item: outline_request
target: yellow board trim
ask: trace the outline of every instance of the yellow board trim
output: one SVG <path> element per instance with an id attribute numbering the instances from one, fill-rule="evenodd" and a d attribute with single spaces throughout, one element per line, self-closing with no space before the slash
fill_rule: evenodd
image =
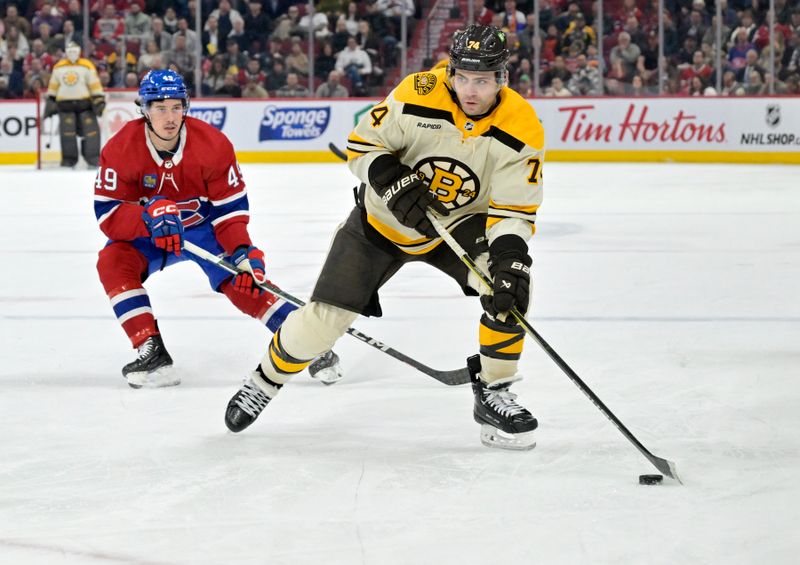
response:
<path id="1" fill-rule="evenodd" d="M 0 165 L 34 164 L 35 166 L 37 160 L 35 152 L 2 152 L 0 155 Z"/>
<path id="2" fill-rule="evenodd" d="M 677 150 L 561 150 L 553 149 L 546 152 L 547 161 L 594 162 L 651 162 L 712 163 L 769 164 L 800 164 L 800 152 L 757 152 L 735 151 L 699 151 Z"/>
<path id="3" fill-rule="evenodd" d="M 760 152 L 638 150 L 623 151 L 615 150 L 554 150 L 547 150 L 547 161 L 578 162 L 667 162 L 765 164 L 800 164 L 800 152 Z M 238 160 L 243 163 L 341 163 L 341 160 L 328 150 L 317 151 L 236 151 Z M 0 165 L 36 164 L 36 152 L 0 152 Z"/>

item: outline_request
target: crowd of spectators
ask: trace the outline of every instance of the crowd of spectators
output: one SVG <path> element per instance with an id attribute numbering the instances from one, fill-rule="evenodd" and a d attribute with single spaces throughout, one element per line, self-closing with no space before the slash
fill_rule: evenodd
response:
<path id="1" fill-rule="evenodd" d="M 774 94 L 800 94 L 800 0 L 774 0 L 774 43 L 770 45 L 768 0 L 721 0 L 721 90 L 717 93 L 717 29 L 716 6 L 713 0 L 665 0 L 663 4 L 663 58 L 659 77 L 658 0 L 607 0 L 603 2 L 602 26 L 598 25 L 598 2 L 589 0 L 539 0 L 540 74 L 539 93 L 553 97 L 618 95 L 633 96 L 658 94 L 660 81 L 665 95 L 768 95 L 771 84 Z M 475 12 L 480 23 L 492 23 L 508 32 L 511 53 L 511 86 L 524 94 L 532 94 L 533 66 L 536 20 L 532 2 L 515 2 L 511 0 L 475 0 Z M 770 72 L 770 58 L 774 51 L 774 73 Z"/>
<path id="2" fill-rule="evenodd" d="M 397 65 L 401 13 L 406 12 L 411 30 L 418 19 L 414 0 L 320 0 L 312 17 L 307 12 L 307 2 L 283 0 L 90 0 L 88 31 L 89 42 L 84 42 L 84 19 L 81 0 L 0 1 L 0 98 L 35 97 L 38 90 L 46 88 L 53 65 L 63 58 L 66 44 L 72 40 L 82 46 L 82 56 L 94 62 L 103 88 L 134 88 L 149 69 L 171 68 L 183 74 L 192 94 L 199 90 L 204 96 L 261 98 L 308 96 L 310 82 L 317 97 L 373 96 L 385 80 L 385 68 Z M 198 41 L 201 48 L 202 80 L 195 85 Z M 195 30 L 196 6 L 199 1 L 203 18 L 200 38 Z M 312 68 L 308 55 L 309 33 L 313 33 L 315 49 Z"/>
<path id="3" fill-rule="evenodd" d="M 66 42 L 75 41 L 95 65 L 104 88 L 135 88 L 146 71 L 169 67 L 183 74 L 191 90 L 207 96 L 256 98 L 309 96 L 309 83 L 317 97 L 375 96 L 383 93 L 387 70 L 398 65 L 401 13 L 408 15 L 409 34 L 431 3 L 412 0 L 318 0 L 313 16 L 307 13 L 307 2 L 285 0 L 91 0 L 86 44 L 81 0 L 0 1 L 0 98 L 35 97 L 38 90 L 46 88 L 52 66 L 62 58 Z M 546 96 L 654 95 L 661 81 L 667 94 L 700 95 L 758 95 L 768 93 L 771 86 L 776 94 L 800 94 L 800 0 L 775 0 L 774 43 L 770 45 L 767 0 L 722 0 L 722 91 L 716 91 L 716 21 L 714 0 L 664 0 L 664 58 L 659 78 L 658 0 L 604 0 L 602 34 L 597 22 L 598 2 L 590 0 L 539 0 L 540 68 L 538 91 Z M 535 96 L 534 65 L 536 18 L 531 0 L 473 0 L 476 21 L 506 30 L 510 51 L 510 85 L 528 97 Z M 195 84 L 196 47 L 201 45 L 201 84 Z M 195 10 L 199 1 L 203 17 L 201 36 L 195 32 Z M 309 34 L 313 33 L 315 50 L 312 62 L 308 59 Z M 770 55 L 775 52 L 774 74 L 770 72 Z"/>

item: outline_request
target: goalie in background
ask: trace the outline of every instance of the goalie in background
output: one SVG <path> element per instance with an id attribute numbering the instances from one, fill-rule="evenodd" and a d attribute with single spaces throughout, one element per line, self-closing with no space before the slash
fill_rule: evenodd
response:
<path id="1" fill-rule="evenodd" d="M 89 167 L 98 167 L 100 152 L 100 133 L 97 118 L 102 115 L 105 108 L 105 96 L 95 66 L 90 60 L 80 57 L 81 49 L 75 42 L 69 42 L 66 48 L 66 57 L 58 62 L 54 67 L 47 91 L 47 98 L 43 116 L 44 120 L 58 114 L 61 146 L 61 167 L 74 167 L 77 163 L 79 155 L 77 138 L 81 138 L 81 152 Z"/>

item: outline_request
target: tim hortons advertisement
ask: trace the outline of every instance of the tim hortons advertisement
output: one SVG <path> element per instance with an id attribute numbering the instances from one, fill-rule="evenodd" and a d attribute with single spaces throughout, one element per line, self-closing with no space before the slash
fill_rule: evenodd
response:
<path id="1" fill-rule="evenodd" d="M 607 150 L 624 152 L 662 150 L 706 152 L 731 152 L 796 153 L 800 145 L 800 100 L 789 98 L 703 98 L 577 99 L 542 99 L 531 101 L 545 127 L 547 149 L 574 151 Z"/>

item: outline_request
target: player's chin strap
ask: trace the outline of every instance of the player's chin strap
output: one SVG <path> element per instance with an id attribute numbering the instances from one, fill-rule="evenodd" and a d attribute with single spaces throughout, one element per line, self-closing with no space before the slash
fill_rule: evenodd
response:
<path id="1" fill-rule="evenodd" d="M 373 338 L 351 327 L 347 329 L 346 333 L 394 358 L 411 366 L 429 376 L 447 385 L 462 385 L 470 382 L 469 370 L 465 367 L 460 369 L 443 371 L 433 369 Z M 203 248 L 194 244 L 188 240 L 184 240 L 183 245 L 185 250 L 201 259 L 217 265 L 231 274 L 240 274 L 244 272 L 228 262 Z M 268 282 L 262 283 L 254 281 L 257 286 L 282 298 L 288 302 L 297 306 L 303 306 L 304 302 Z"/>
<path id="2" fill-rule="evenodd" d="M 655 456 L 638 440 L 600 399 L 538 333 L 515 306 L 509 311 L 513 317 L 570 379 L 641 453 L 662 473 L 680 483 L 674 463 L 668 460 Z M 451 249 L 488 289 L 492 291 L 493 285 L 492 280 L 472 259 L 464 249 L 446 229 L 432 212 L 428 211 L 427 216 L 432 225 L 439 235 Z"/>

